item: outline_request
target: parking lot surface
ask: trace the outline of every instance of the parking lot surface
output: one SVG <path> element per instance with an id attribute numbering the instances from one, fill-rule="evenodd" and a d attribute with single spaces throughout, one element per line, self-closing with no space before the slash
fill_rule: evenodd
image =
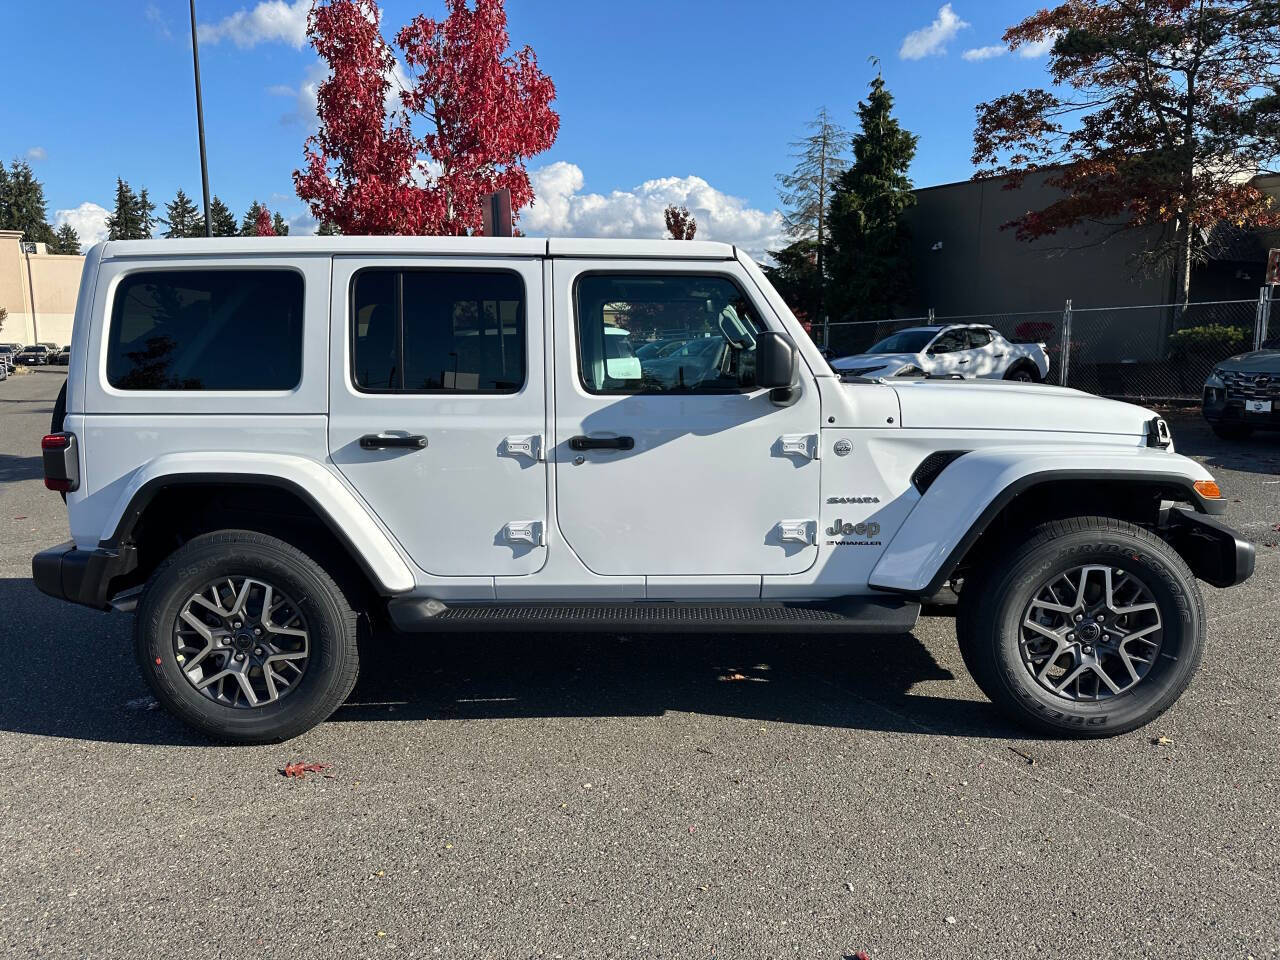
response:
<path id="1" fill-rule="evenodd" d="M 1280 436 L 1224 444 L 1192 414 L 1171 417 L 1178 448 L 1208 465 L 1233 501 L 1229 521 L 1260 546 L 1256 576 L 1231 591 L 1206 590 L 1211 634 L 1202 671 L 1179 703 L 1149 728 L 1105 742 L 1039 740 L 1002 720 L 966 676 L 950 618 L 925 617 L 910 637 L 536 636 L 375 637 L 353 698 L 326 725 L 280 747 L 211 747 L 154 706 L 131 660 L 131 618 L 66 605 L 37 593 L 30 580 L 30 554 L 68 537 L 63 502 L 42 487 L 39 443 L 65 372 L 40 368 L 0 384 L 0 955 L 7 957 L 847 957 L 864 950 L 871 958 L 1133 957 L 1258 958 L 1280 955 L 1280 531 Z M 327 772 L 287 780 L 280 769 L 292 761 L 330 764 Z"/>

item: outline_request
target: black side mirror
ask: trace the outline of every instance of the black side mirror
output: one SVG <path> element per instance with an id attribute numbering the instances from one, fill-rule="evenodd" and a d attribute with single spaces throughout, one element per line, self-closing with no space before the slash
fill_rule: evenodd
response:
<path id="1" fill-rule="evenodd" d="M 773 390 L 788 388 L 792 385 L 795 376 L 797 348 L 793 340 L 785 334 L 774 331 L 765 331 L 756 336 L 756 378 L 758 386 Z"/>

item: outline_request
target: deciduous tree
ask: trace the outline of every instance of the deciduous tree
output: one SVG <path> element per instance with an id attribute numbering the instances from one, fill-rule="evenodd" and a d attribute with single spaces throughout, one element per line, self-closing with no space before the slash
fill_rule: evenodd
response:
<path id="1" fill-rule="evenodd" d="M 271 211 L 264 206 L 261 206 L 258 211 L 255 223 L 252 229 L 252 235 L 259 237 L 267 237 L 276 235 L 273 224 Z"/>
<path id="2" fill-rule="evenodd" d="M 1204 237 L 1222 219 L 1248 228 L 1280 225 L 1276 206 L 1249 178 L 1272 167 L 1280 153 L 1280 0 L 1069 0 L 1030 16 L 1005 32 L 1004 41 L 1011 49 L 1051 42 L 1049 70 L 1054 89 L 1026 89 L 979 105 L 973 155 L 981 175 L 1006 174 L 1015 188 L 1034 172 L 1047 170 L 1046 183 L 1063 191 L 1061 198 L 1040 209 L 1031 210 L 1007 224 L 1023 239 L 1032 240 L 1083 224 L 1105 224 L 1108 231 L 1158 228 L 1160 237 L 1145 253 L 1149 263 L 1169 270 L 1173 295 L 1183 303 L 1189 299 L 1192 267 L 1204 254 Z"/>
<path id="3" fill-rule="evenodd" d="M 830 207 L 827 266 L 830 313 L 842 319 L 885 320 L 908 301 L 912 290 L 910 236 L 904 214 L 916 202 L 908 172 L 915 153 L 917 137 L 902 128 L 892 113 L 893 99 L 879 73 L 870 84 L 870 95 L 858 105 L 859 129 L 852 141 L 854 161 L 835 181 Z"/>
<path id="4" fill-rule="evenodd" d="M 671 238 L 679 240 L 693 240 L 696 234 L 697 224 L 696 220 L 685 205 L 669 204 L 664 211 L 664 219 L 666 228 Z"/>
<path id="5" fill-rule="evenodd" d="M 408 88 L 399 91 L 399 106 L 387 107 L 396 60 L 380 31 L 381 14 L 374 0 L 317 0 L 309 16 L 308 35 L 333 72 L 318 88 L 319 131 L 306 142 L 304 167 L 294 173 L 296 189 L 318 220 L 332 224 L 346 234 L 462 234 L 482 226 L 482 197 L 502 187 L 511 190 L 513 211 L 532 203 L 533 191 L 524 165 L 528 158 L 552 146 L 560 120 L 550 106 L 555 89 L 528 46 L 511 53 L 503 0 L 445 0 L 447 16 L 441 21 L 418 15 L 395 38 L 410 74 Z M 413 119 L 426 129 L 419 134 Z"/>

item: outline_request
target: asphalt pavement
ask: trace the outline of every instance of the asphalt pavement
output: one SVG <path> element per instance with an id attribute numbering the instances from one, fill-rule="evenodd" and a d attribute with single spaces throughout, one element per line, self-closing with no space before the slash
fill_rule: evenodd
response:
<path id="1" fill-rule="evenodd" d="M 70 606 L 38 594 L 30 580 L 30 554 L 68 538 L 63 502 L 42 487 L 39 446 L 63 372 L 40 368 L 0 384 L 0 953 L 5 957 L 662 957 L 941 958 L 1272 957 L 1280 954 L 1280 812 L 1280 435 L 1224 444 L 1190 414 L 1171 418 L 1177 447 L 1207 464 L 1233 500 L 1229 520 L 1260 546 L 1255 578 L 1227 592 L 1205 588 L 1210 620 L 1205 664 L 1183 699 L 1151 727 L 1106 742 L 1041 740 L 1004 721 L 968 679 L 956 649 L 953 620 L 928 617 L 907 637 L 537 636 L 375 637 L 352 700 L 322 727 L 279 747 L 213 747 L 156 709 L 131 660 L 129 617 Z M 287 780 L 280 769 L 294 761 L 330 764 L 327 772 Z"/>

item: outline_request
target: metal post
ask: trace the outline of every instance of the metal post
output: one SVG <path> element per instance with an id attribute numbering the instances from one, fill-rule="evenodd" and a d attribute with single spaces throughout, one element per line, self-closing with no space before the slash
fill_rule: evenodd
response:
<path id="1" fill-rule="evenodd" d="M 935 311 L 933 307 L 928 307 L 928 321 L 931 326 L 935 320 Z"/>
<path id="2" fill-rule="evenodd" d="M 196 22 L 195 0 L 190 0 L 190 12 L 196 103 L 200 158 L 202 178 L 205 236 L 212 237 L 212 230 L 210 208 L 210 196 L 202 102 L 201 81 Z"/>
<path id="3" fill-rule="evenodd" d="M 822 322 L 822 346 L 824 351 L 829 351 L 830 347 L 830 325 L 829 316 L 824 316 Z"/>
<path id="4" fill-rule="evenodd" d="M 1073 308 L 1071 299 L 1067 299 L 1064 308 L 1062 324 L 1059 376 L 1059 384 L 1064 387 L 1068 385 L 1068 376 L 1070 361 L 1071 325 Z"/>
<path id="5" fill-rule="evenodd" d="M 1267 337 L 1269 326 L 1269 318 L 1271 303 L 1271 286 L 1264 285 L 1260 288 L 1255 317 L 1255 329 L 1253 349 L 1259 351 L 1263 342 Z"/>

